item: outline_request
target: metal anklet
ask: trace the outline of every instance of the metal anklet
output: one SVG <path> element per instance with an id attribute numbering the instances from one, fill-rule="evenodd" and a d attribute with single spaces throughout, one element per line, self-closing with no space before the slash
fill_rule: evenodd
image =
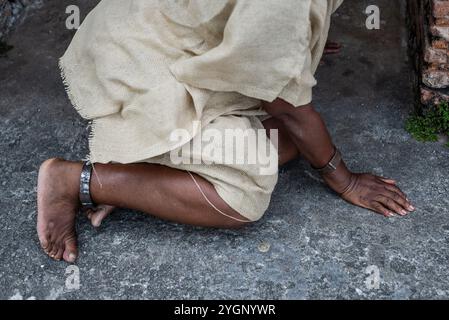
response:
<path id="1" fill-rule="evenodd" d="M 90 183 L 92 175 L 92 168 L 93 170 L 92 164 L 88 161 L 83 163 L 83 167 L 81 172 L 80 181 L 80 185 L 79 198 L 81 203 L 82 209 L 92 209 L 96 207 L 96 206 L 93 202 L 90 193 Z"/>
<path id="2" fill-rule="evenodd" d="M 335 150 L 334 154 L 331 159 L 324 167 L 320 168 L 313 168 L 322 175 L 331 173 L 335 171 L 342 160 L 342 157 L 340 151 L 335 147 L 334 146 Z"/>

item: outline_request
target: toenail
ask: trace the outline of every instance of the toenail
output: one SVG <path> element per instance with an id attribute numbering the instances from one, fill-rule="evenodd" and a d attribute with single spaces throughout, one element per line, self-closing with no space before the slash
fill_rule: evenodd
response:
<path id="1" fill-rule="evenodd" d="M 70 262 L 74 262 L 76 258 L 76 255 L 72 253 L 70 253 L 68 257 L 68 259 Z"/>

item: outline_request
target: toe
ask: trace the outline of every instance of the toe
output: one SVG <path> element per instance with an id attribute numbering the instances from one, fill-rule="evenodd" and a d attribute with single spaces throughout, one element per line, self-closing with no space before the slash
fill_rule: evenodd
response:
<path id="1" fill-rule="evenodd" d="M 50 240 L 47 240 L 45 248 L 43 248 L 46 254 L 49 255 L 50 255 L 54 247 L 53 241 L 52 243 Z"/>
<path id="2" fill-rule="evenodd" d="M 101 224 L 103 220 L 107 215 L 107 212 L 103 209 L 98 211 L 93 214 L 92 215 L 91 220 L 91 224 L 95 227 L 99 227 Z"/>
<path id="3" fill-rule="evenodd" d="M 43 250 L 45 251 L 49 248 L 50 244 L 49 240 L 47 238 L 43 237 L 39 239 L 40 244 Z"/>
<path id="4" fill-rule="evenodd" d="M 91 215 L 91 222 L 94 227 L 99 227 L 104 219 L 108 216 L 110 215 L 114 208 L 115 207 L 109 206 L 100 206 L 97 211 L 93 212 Z"/>
<path id="5" fill-rule="evenodd" d="M 52 249 L 48 254 L 51 258 L 55 259 L 58 252 L 60 248 L 60 245 L 56 244 L 55 244 Z"/>
<path id="6" fill-rule="evenodd" d="M 62 258 L 64 251 L 64 249 L 62 245 L 58 250 L 54 257 L 55 260 L 60 261 Z"/>
<path id="7" fill-rule="evenodd" d="M 74 238 L 67 239 L 65 243 L 65 248 L 63 254 L 63 259 L 68 262 L 70 263 L 74 263 L 78 255 L 77 245 L 75 236 Z"/>

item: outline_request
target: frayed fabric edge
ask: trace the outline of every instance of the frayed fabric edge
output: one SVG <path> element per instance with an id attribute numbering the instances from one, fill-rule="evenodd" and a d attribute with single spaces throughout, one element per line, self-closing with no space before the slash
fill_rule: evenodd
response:
<path id="1" fill-rule="evenodd" d="M 88 125 L 89 133 L 88 138 L 89 152 L 86 156 L 82 161 L 86 161 L 91 162 L 92 157 L 91 153 L 91 149 L 92 141 L 95 136 L 95 119 L 88 119 L 87 115 L 83 111 L 85 108 L 76 97 L 72 91 L 70 76 L 69 72 L 70 73 L 65 65 L 64 57 L 60 57 L 58 64 L 60 71 L 60 73 L 65 90 L 70 102 L 75 109 L 80 115 L 83 118 L 88 120 Z"/>

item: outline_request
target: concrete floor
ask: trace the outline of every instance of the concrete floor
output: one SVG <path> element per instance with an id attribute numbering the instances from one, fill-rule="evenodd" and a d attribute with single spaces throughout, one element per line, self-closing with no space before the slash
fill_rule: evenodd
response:
<path id="1" fill-rule="evenodd" d="M 314 92 L 316 106 L 322 111 L 337 144 L 341 148 L 350 167 L 358 171 L 370 171 L 399 179 L 401 186 L 418 209 L 410 217 L 387 219 L 343 202 L 323 185 L 305 162 L 299 160 L 281 169 L 280 178 L 268 213 L 259 223 L 240 231 L 221 231 L 187 227 L 163 222 L 135 212 L 121 211 L 115 214 L 98 230 L 91 228 L 84 217 L 80 217 L 78 225 L 81 256 L 77 262 L 80 272 L 80 289 L 71 291 L 66 285 L 66 264 L 50 261 L 39 248 L 35 231 L 36 211 L 36 181 L 38 166 L 46 158 L 59 156 L 78 160 L 87 154 L 86 125 L 68 103 L 59 75 L 57 60 L 63 53 L 73 34 L 64 28 L 65 6 L 79 3 L 83 14 L 98 1 L 94 0 L 48 0 L 43 8 L 33 11 L 9 40 L 15 48 L 5 57 L 0 57 L 0 214 L 0 298 L 28 299 L 115 298 L 125 299 L 262 298 L 288 299 L 319 298 L 381 298 L 449 298 L 449 160 L 449 149 L 439 144 L 415 142 L 403 129 L 405 120 L 413 107 L 410 71 L 406 55 L 406 37 L 400 1 L 374 0 L 381 7 L 382 30 L 370 31 L 364 27 L 364 9 L 374 1 L 348 0 L 335 17 L 331 38 L 340 40 L 345 46 L 341 55 L 326 58 L 318 74 L 319 84 Z M 369 265 L 379 271 L 380 285 L 378 289 L 370 284 Z"/>

